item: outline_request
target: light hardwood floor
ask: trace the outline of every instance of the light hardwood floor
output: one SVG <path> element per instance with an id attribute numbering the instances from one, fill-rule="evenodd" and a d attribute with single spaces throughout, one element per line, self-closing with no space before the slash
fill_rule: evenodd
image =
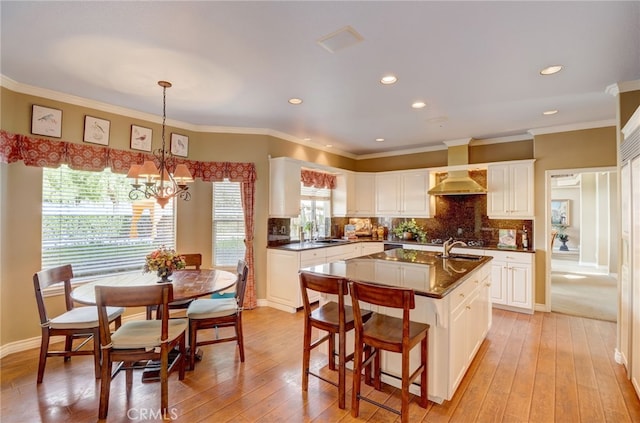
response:
<path id="1" fill-rule="evenodd" d="M 616 327 L 614 323 L 549 313 L 536 313 L 532 316 L 494 309 L 492 329 L 453 399 L 441 405 L 430 403 L 428 409 L 421 409 L 413 400 L 411 404 L 411 422 L 640 422 L 640 403 L 624 373 L 624 369 L 613 360 Z M 396 415 L 362 401 L 359 419 L 353 419 L 349 412 L 350 387 L 348 392 L 347 411 L 337 407 L 336 388 L 311 377 L 308 395 L 301 393 L 302 316 L 265 307 L 244 312 L 246 362 L 241 365 L 233 342 L 204 347 L 204 357 L 181 383 L 175 374 L 171 375 L 169 390 L 170 416 L 181 422 L 300 422 L 399 421 Z M 57 358 L 49 359 L 42 386 L 36 386 L 37 349 L 9 356 L 1 360 L 0 421 L 5 422 L 88 422 L 97 420 L 99 384 L 94 378 L 91 357 L 74 357 L 68 364 Z M 125 397 L 124 374 L 113 380 L 108 422 L 125 422 L 146 417 L 159 406 L 159 384 L 142 382 L 136 376 L 130 398 Z M 380 393 L 364 385 L 363 393 L 394 407 L 399 406 L 399 392 L 388 385 Z M 325 365 L 324 357 L 316 353 L 312 357 L 312 367 L 321 368 Z M 332 375 L 325 367 L 321 372 Z"/>

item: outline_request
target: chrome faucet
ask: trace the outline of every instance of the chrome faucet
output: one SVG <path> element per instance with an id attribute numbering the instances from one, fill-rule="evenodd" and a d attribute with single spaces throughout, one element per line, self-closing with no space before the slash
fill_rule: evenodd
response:
<path id="1" fill-rule="evenodd" d="M 450 256 L 450 252 L 452 248 L 456 245 L 466 246 L 468 245 L 464 242 L 459 240 L 457 241 L 453 241 L 453 238 L 450 237 L 450 238 L 446 240 L 443 244 L 443 251 L 442 258 L 447 260 Z"/>

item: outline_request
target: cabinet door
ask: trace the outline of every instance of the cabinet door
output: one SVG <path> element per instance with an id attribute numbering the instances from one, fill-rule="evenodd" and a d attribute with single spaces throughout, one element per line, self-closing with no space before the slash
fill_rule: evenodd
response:
<path id="1" fill-rule="evenodd" d="M 360 216 L 364 217 L 373 216 L 375 212 L 375 175 L 370 173 L 354 173 L 348 182 L 347 201 L 348 214 L 355 216 Z"/>
<path id="2" fill-rule="evenodd" d="M 348 215 L 347 199 L 348 197 L 348 188 L 349 180 L 353 176 L 348 172 L 336 174 L 336 188 L 331 191 L 332 201 L 331 199 L 332 213 L 332 217 L 344 217 Z"/>
<path id="3" fill-rule="evenodd" d="M 450 318 L 450 346 L 449 350 L 450 356 L 449 379 L 449 395 L 453 392 L 463 378 L 467 367 L 468 357 L 467 315 L 466 301 L 459 305 L 456 309 L 452 311 Z"/>
<path id="4" fill-rule="evenodd" d="M 299 256 L 297 252 L 269 249 L 267 252 L 267 294 L 268 300 L 276 303 L 294 308 L 298 307 L 300 287 L 298 278 L 299 260 Z"/>
<path id="5" fill-rule="evenodd" d="M 402 216 L 413 217 L 431 217 L 432 213 L 431 201 L 436 201 L 428 195 L 429 183 L 429 173 L 425 171 L 415 171 L 413 172 L 406 172 L 401 174 L 401 201 L 400 208 Z"/>
<path id="6" fill-rule="evenodd" d="M 508 217 L 507 212 L 509 208 L 509 165 L 493 165 L 488 167 L 487 172 L 487 215 L 491 218 L 495 218 Z"/>
<path id="7" fill-rule="evenodd" d="M 401 184 L 400 174 L 396 173 L 384 173 L 376 175 L 375 181 L 376 199 L 376 216 L 395 216 L 399 215 L 401 211 L 400 208 Z"/>
<path id="8" fill-rule="evenodd" d="M 526 264 L 509 263 L 508 268 L 508 299 L 507 304 L 512 306 L 532 309 L 532 291 L 531 270 L 531 266 Z"/>
<path id="9" fill-rule="evenodd" d="M 301 187 L 300 174 L 301 164 L 284 157 L 270 159 L 269 163 L 270 171 L 269 217 L 297 217 L 300 212 L 300 193 Z"/>
<path id="10" fill-rule="evenodd" d="M 524 164 L 515 164 L 510 166 L 509 178 L 510 186 L 510 205 L 508 210 L 510 217 L 530 218 L 534 218 L 533 201 L 533 163 L 526 163 Z"/>
<path id="11" fill-rule="evenodd" d="M 491 261 L 491 301 L 495 304 L 507 304 L 507 267 L 505 262 L 497 261 L 495 259 Z"/>

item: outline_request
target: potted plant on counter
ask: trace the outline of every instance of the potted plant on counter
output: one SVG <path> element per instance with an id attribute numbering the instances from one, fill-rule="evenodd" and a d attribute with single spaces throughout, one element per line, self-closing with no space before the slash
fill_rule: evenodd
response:
<path id="1" fill-rule="evenodd" d="M 557 232 L 556 237 L 562 244 L 559 248 L 560 251 L 569 251 L 568 247 L 566 244 L 569 239 L 569 236 L 565 232 L 567 225 L 554 225 L 554 228 Z"/>
<path id="2" fill-rule="evenodd" d="M 398 238 L 406 240 L 411 240 L 415 239 L 422 242 L 426 240 L 427 235 L 425 231 L 416 223 L 415 218 L 410 220 L 406 220 L 398 224 L 392 231 Z"/>

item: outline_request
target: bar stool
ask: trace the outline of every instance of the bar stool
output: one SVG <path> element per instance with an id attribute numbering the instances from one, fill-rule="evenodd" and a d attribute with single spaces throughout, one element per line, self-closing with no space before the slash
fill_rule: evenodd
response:
<path id="1" fill-rule="evenodd" d="M 361 399 L 400 415 L 402 423 L 409 422 L 409 388 L 414 379 L 420 374 L 420 406 L 426 409 L 428 402 L 428 338 L 429 324 L 410 322 L 410 310 L 415 308 L 415 295 L 412 289 L 390 287 L 353 281 L 351 285 L 351 293 L 356 333 L 355 349 L 351 416 L 358 417 L 359 411 L 359 403 Z M 397 410 L 360 395 L 360 387 L 363 367 L 366 371 L 365 376 L 369 384 L 371 379 L 371 365 L 373 368 L 375 389 L 381 390 L 380 350 L 402 353 L 402 374 L 401 411 Z M 359 301 L 388 308 L 403 309 L 402 318 L 397 318 L 375 312 L 367 321 L 363 320 Z M 411 349 L 420 343 L 421 362 L 418 368 L 410 374 L 409 364 Z M 363 352 L 365 356 L 363 363 Z"/>
<path id="2" fill-rule="evenodd" d="M 304 326 L 304 335 L 302 381 L 302 388 L 304 392 L 308 391 L 309 374 L 339 388 L 339 408 L 345 409 L 345 364 L 353 358 L 353 353 L 346 356 L 346 332 L 354 328 L 353 308 L 344 304 L 344 296 L 348 294 L 348 281 L 342 278 L 320 275 L 302 271 L 300 275 L 300 283 L 305 315 Z M 335 334 L 338 334 L 338 383 L 314 373 L 309 370 L 311 350 L 325 342 L 329 341 L 328 364 L 329 369 L 335 370 Z M 307 289 L 327 294 L 337 295 L 338 303 L 331 301 L 313 310 L 311 308 Z M 328 332 L 324 337 L 311 341 L 311 335 L 313 327 Z M 366 320 L 372 313 L 364 310 L 361 314 L 361 318 Z"/>

